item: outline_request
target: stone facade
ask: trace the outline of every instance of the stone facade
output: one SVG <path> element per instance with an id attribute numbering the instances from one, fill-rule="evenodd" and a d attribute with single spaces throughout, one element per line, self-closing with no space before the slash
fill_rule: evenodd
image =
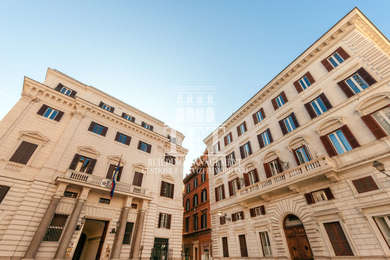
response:
<path id="1" fill-rule="evenodd" d="M 3 119 L 0 123 L 0 188 L 8 190 L 0 203 L 0 259 L 71 259 L 83 233 L 92 234 L 83 245 L 95 249 L 87 251 L 100 255 L 100 259 L 149 259 L 152 254 L 165 254 L 171 259 L 180 259 L 182 247 L 182 179 L 183 161 L 187 151 L 181 146 L 184 136 L 157 119 L 120 101 L 91 86 L 86 85 L 54 69 L 48 69 L 45 80 L 42 84 L 25 76 L 21 98 Z M 110 197 L 112 178 L 107 174 L 120 163 L 122 168 L 120 179 L 116 184 L 114 195 Z M 58 224 L 52 223 L 54 214 L 66 217 L 65 225 L 57 239 L 49 238 L 48 229 L 58 235 Z M 169 228 L 159 228 L 159 213 L 171 214 Z M 38 146 L 25 163 L 21 161 L 29 148 L 22 150 L 23 142 Z M 168 249 L 153 249 L 156 238 L 168 239 Z M 61 116 L 49 114 L 47 107 L 63 112 Z M 83 163 L 92 169 L 89 173 L 82 169 Z M 133 229 L 126 228 L 128 222 L 133 223 Z M 89 259 L 84 252 L 80 259 Z M 123 237 L 127 235 L 129 240 L 125 243 Z M 126 117 L 126 113 L 136 119 Z M 152 129 L 145 129 L 152 124 Z M 100 233 L 96 235 L 98 227 Z"/>
<path id="2" fill-rule="evenodd" d="M 390 165 L 389 107 L 390 101 L 390 43 L 361 12 L 355 8 L 298 57 L 204 140 L 209 152 L 212 235 L 213 255 L 216 259 L 228 258 L 233 259 L 342 259 L 389 259 L 390 177 L 385 175 Z M 351 80 L 347 81 L 355 72 L 359 75 L 353 78 L 355 85 L 364 86 L 356 93 L 351 87 Z M 321 96 L 323 103 L 320 111 L 315 110 L 312 101 Z M 374 160 L 384 164 L 385 169 L 382 173 L 373 167 Z M 236 161 L 228 168 L 226 156 L 233 152 Z M 332 66 L 330 58 L 337 59 L 335 53 L 343 57 Z M 244 146 L 249 141 L 251 146 Z M 221 171 L 218 162 L 222 163 Z"/>
<path id="3" fill-rule="evenodd" d="M 207 152 L 199 158 L 198 158 L 191 168 L 191 172 L 183 179 L 184 186 L 183 203 L 184 210 L 183 223 L 183 245 L 184 259 L 189 260 L 191 259 L 196 260 L 206 260 L 211 259 L 212 254 L 211 237 L 210 205 L 209 184 L 209 176 L 207 162 Z M 198 216 L 197 218 L 196 225 L 194 225 L 194 215 Z M 195 195 L 197 198 L 195 203 L 194 199 Z"/>

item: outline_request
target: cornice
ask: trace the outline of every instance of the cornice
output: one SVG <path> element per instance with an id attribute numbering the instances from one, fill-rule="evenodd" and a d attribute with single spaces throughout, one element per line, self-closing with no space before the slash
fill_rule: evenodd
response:
<path id="1" fill-rule="evenodd" d="M 354 29 L 358 29 L 377 44 L 382 50 L 388 53 L 390 52 L 390 45 L 388 40 L 357 7 L 355 8 L 340 20 L 316 41 L 277 75 L 242 106 L 237 110 L 215 130 L 202 141 L 207 144 L 216 133 L 219 139 L 225 130 L 230 128 L 234 124 L 241 120 L 251 112 L 254 106 L 262 103 L 273 95 L 288 83 L 300 74 L 305 72 L 306 67 L 309 65 L 338 41 Z"/>
<path id="2" fill-rule="evenodd" d="M 172 148 L 178 152 L 180 156 L 185 156 L 188 152 L 188 150 L 179 145 L 169 142 L 168 138 L 157 133 L 146 129 L 117 115 L 99 108 L 98 106 L 78 97 L 74 98 L 61 94 L 53 89 L 41 83 L 27 77 L 25 77 L 23 87 L 22 96 L 30 96 L 42 99 L 50 99 L 54 102 L 60 103 L 64 106 L 73 111 L 70 113 L 84 115 L 88 112 L 113 123 L 129 129 L 143 136 L 163 143 L 165 148 Z"/>

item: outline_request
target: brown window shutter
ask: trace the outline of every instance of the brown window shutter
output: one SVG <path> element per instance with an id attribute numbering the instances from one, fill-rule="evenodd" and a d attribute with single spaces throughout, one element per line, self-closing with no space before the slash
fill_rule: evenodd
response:
<path id="1" fill-rule="evenodd" d="M 75 98 L 75 97 L 77 93 L 76 91 L 72 90 L 70 96 L 70 97 Z"/>
<path id="2" fill-rule="evenodd" d="M 361 117 L 364 122 L 377 139 L 387 136 L 386 132 L 382 129 L 382 128 L 372 116 L 373 115 L 366 115 Z"/>
<path id="3" fill-rule="evenodd" d="M 281 130 L 284 136 L 285 135 L 287 134 L 287 129 L 283 121 L 283 119 L 279 121 L 279 123 Z"/>
<path id="4" fill-rule="evenodd" d="M 311 102 L 304 104 L 305 107 L 308 113 L 312 119 L 316 117 L 317 117 L 317 116 L 312 106 L 311 107 Z"/>
<path id="5" fill-rule="evenodd" d="M 265 210 L 265 206 L 263 204 L 261 207 L 260 205 L 260 210 L 262 215 L 265 215 L 266 214 Z"/>
<path id="6" fill-rule="evenodd" d="M 104 104 L 102 101 L 99 103 L 99 107 L 101 107 L 102 108 Z"/>
<path id="7" fill-rule="evenodd" d="M 48 106 L 44 104 L 44 106 L 43 104 L 39 110 L 38 110 L 37 114 L 42 115 L 43 115 L 46 110 L 48 107 Z"/>
<path id="8" fill-rule="evenodd" d="M 229 134 L 231 142 L 233 142 L 233 139 L 231 131 Z"/>
<path id="9" fill-rule="evenodd" d="M 167 221 L 167 228 L 170 229 L 171 225 L 171 214 L 166 215 L 168 216 Z"/>
<path id="10" fill-rule="evenodd" d="M 221 150 L 220 143 L 218 140 L 218 150 L 220 151 Z"/>
<path id="11" fill-rule="evenodd" d="M 10 161 L 11 161 L 23 164 L 27 164 L 27 163 L 35 151 L 38 146 L 38 145 L 24 141 L 23 140 L 13 155 L 10 159 Z"/>
<path id="12" fill-rule="evenodd" d="M 326 58 L 321 61 L 321 62 L 327 70 L 329 72 L 334 69 L 333 68 L 333 67 L 330 63 L 327 58 Z"/>
<path id="13" fill-rule="evenodd" d="M 329 223 L 324 223 L 324 226 L 327 233 L 330 241 L 334 250 L 336 256 L 353 256 L 353 253 L 351 248 L 345 235 L 339 222 L 333 222 Z"/>
<path id="14" fill-rule="evenodd" d="M 240 211 L 239 214 L 241 218 L 241 219 L 245 219 L 245 216 L 243 211 Z"/>
<path id="15" fill-rule="evenodd" d="M 263 117 L 264 120 L 266 117 L 266 115 L 263 108 L 261 108 L 260 111 Z"/>
<path id="16" fill-rule="evenodd" d="M 240 249 L 241 257 L 248 257 L 248 254 L 246 242 L 245 235 L 239 235 Z"/>
<path id="17" fill-rule="evenodd" d="M 247 128 L 246 121 L 243 122 L 245 131 L 247 131 Z"/>
<path id="18" fill-rule="evenodd" d="M 108 128 L 104 126 L 103 127 L 102 136 L 106 136 L 106 135 Z"/>
<path id="19" fill-rule="evenodd" d="M 96 164 L 96 159 L 91 159 L 91 161 L 86 171 L 86 173 L 91 174 L 92 174 L 93 171 Z"/>
<path id="20" fill-rule="evenodd" d="M 376 80 L 363 68 L 361 68 L 357 71 L 358 73 L 370 86 L 376 83 Z"/>
<path id="21" fill-rule="evenodd" d="M 339 86 L 348 98 L 353 96 L 354 94 L 354 93 L 349 87 L 344 80 L 339 82 L 338 83 Z"/>
<path id="22" fill-rule="evenodd" d="M 331 188 L 328 188 L 324 189 L 324 191 L 329 201 L 330 200 L 334 199 L 334 197 L 330 189 Z"/>
<path id="23" fill-rule="evenodd" d="M 336 51 L 344 60 L 348 59 L 350 57 L 348 53 L 341 47 L 339 47 Z"/>
<path id="24" fill-rule="evenodd" d="M 294 149 L 293 152 L 294 157 L 296 161 L 297 165 L 300 165 L 300 162 L 296 153 L 296 150 L 298 149 Z"/>
<path id="25" fill-rule="evenodd" d="M 253 154 L 252 153 L 252 151 L 250 141 L 248 141 L 249 155 Z"/>
<path id="26" fill-rule="evenodd" d="M 119 141 L 119 138 L 120 134 L 121 133 L 117 132 L 115 138 L 116 141 Z"/>
<path id="27" fill-rule="evenodd" d="M 330 157 L 337 155 L 337 153 L 335 149 L 331 143 L 327 135 L 323 135 L 325 136 L 321 136 L 320 138 L 327 152 Z"/>
<path id="28" fill-rule="evenodd" d="M 233 222 L 237 220 L 236 215 L 236 213 L 233 213 L 231 216 L 231 218 Z"/>
<path id="29" fill-rule="evenodd" d="M 281 163 L 281 159 L 280 161 L 279 156 L 276 160 L 277 164 L 275 165 L 277 165 L 278 173 L 284 172 L 282 171 L 285 169 L 282 169 Z"/>
<path id="30" fill-rule="evenodd" d="M 126 136 L 126 140 L 125 143 L 126 145 L 130 145 L 131 137 L 130 136 Z"/>
<path id="31" fill-rule="evenodd" d="M 228 242 L 227 237 L 223 237 L 222 239 L 223 249 L 223 257 L 229 257 L 229 255 Z"/>
<path id="32" fill-rule="evenodd" d="M 307 204 L 310 204 L 308 205 L 315 203 L 314 199 L 311 193 L 308 193 L 304 194 L 304 195 L 307 202 Z"/>
<path id="33" fill-rule="evenodd" d="M 277 110 L 278 108 L 277 101 L 276 103 L 276 98 L 274 98 L 271 100 L 274 110 Z"/>
<path id="34" fill-rule="evenodd" d="M 226 147 L 227 143 L 227 136 L 225 136 L 224 139 L 224 144 Z"/>
<path id="35" fill-rule="evenodd" d="M 308 72 L 304 75 L 307 77 L 311 84 L 314 84 L 315 82 L 314 78 L 313 77 L 310 72 Z"/>
<path id="36" fill-rule="evenodd" d="M 161 223 L 162 213 L 159 213 L 158 226 L 159 229 L 161 227 Z"/>
<path id="37" fill-rule="evenodd" d="M 60 91 L 63 86 L 60 82 L 56 87 L 55 89 L 56 91 Z"/>
<path id="38" fill-rule="evenodd" d="M 151 153 L 151 149 L 153 147 L 149 144 L 147 144 L 147 153 Z"/>
<path id="39" fill-rule="evenodd" d="M 127 113 L 122 112 L 122 113 L 121 117 L 124 118 L 125 118 L 126 114 Z"/>
<path id="40" fill-rule="evenodd" d="M 352 182 L 356 189 L 358 193 L 362 193 L 371 191 L 379 189 L 372 176 L 367 176 L 359 179 L 353 180 L 352 181 Z"/>
<path id="41" fill-rule="evenodd" d="M 224 184 L 221 185 L 222 191 L 222 199 L 225 199 L 225 193 Z"/>
<path id="42" fill-rule="evenodd" d="M 256 216 L 255 209 L 256 208 L 250 208 L 250 215 L 251 217 L 255 217 Z"/>
<path id="43" fill-rule="evenodd" d="M 110 108 L 110 112 L 114 112 L 114 110 L 115 108 L 111 106 Z"/>
<path id="44" fill-rule="evenodd" d="M 245 157 L 244 150 L 243 146 L 240 146 L 239 150 L 240 149 L 241 160 L 242 159 L 246 158 Z"/>
<path id="45" fill-rule="evenodd" d="M 238 136 L 241 136 L 240 126 L 237 126 L 237 132 Z"/>
<path id="46" fill-rule="evenodd" d="M 347 125 L 344 125 L 341 129 L 343 132 L 348 141 L 352 147 L 352 148 L 356 148 L 360 146 L 359 142 L 357 140 L 352 133 Z"/>
<path id="47" fill-rule="evenodd" d="M 264 146 L 264 144 L 261 134 L 257 135 L 257 136 L 260 148 L 263 148 Z"/>
<path id="48" fill-rule="evenodd" d="M 332 106 L 328 99 L 324 93 L 320 94 L 320 97 L 321 99 L 324 103 L 328 110 L 332 108 Z"/>
<path id="49" fill-rule="evenodd" d="M 65 112 L 59 111 L 54 120 L 56 121 L 60 121 L 64 113 Z"/>
<path id="50" fill-rule="evenodd" d="M 116 166 L 112 164 L 110 164 L 107 172 L 106 177 L 108 179 L 113 179 L 113 174 L 115 170 Z"/>
<path id="51" fill-rule="evenodd" d="M 232 181 L 230 181 L 228 182 L 229 196 L 232 196 L 233 194 L 233 192 Z"/>
<path id="52" fill-rule="evenodd" d="M 234 180 L 236 180 L 238 190 L 239 189 L 241 189 L 240 181 L 238 177 Z"/>
<path id="53" fill-rule="evenodd" d="M 8 192 L 10 188 L 10 187 L 4 185 L 0 185 L 0 203 L 2 202 Z"/>
<path id="54" fill-rule="evenodd" d="M 80 155 L 79 154 L 75 154 L 75 155 L 69 167 L 69 169 L 75 170 L 78 162 L 80 158 Z"/>
<path id="55" fill-rule="evenodd" d="M 88 129 L 88 131 L 93 131 L 93 129 L 96 123 L 92 121 Z"/>
<path id="56" fill-rule="evenodd" d="M 274 142 L 273 141 L 272 135 L 269 128 L 266 130 L 268 132 L 269 140 L 270 138 L 270 143 Z"/>
<path id="57" fill-rule="evenodd" d="M 284 91 L 282 91 L 281 94 L 280 94 L 285 102 L 286 104 L 288 101 L 287 97 Z"/>
<path id="58" fill-rule="evenodd" d="M 152 126 L 150 126 L 150 130 L 153 131 L 154 127 Z"/>
<path id="59" fill-rule="evenodd" d="M 165 182 L 163 181 L 161 181 L 160 192 L 160 196 L 163 196 L 164 194 L 164 190 Z"/>
<path id="60" fill-rule="evenodd" d="M 292 114 L 291 112 L 292 119 L 294 123 L 297 128 L 300 126 L 298 121 L 297 120 L 297 119 L 294 112 Z"/>
<path id="61" fill-rule="evenodd" d="M 219 201 L 220 199 L 218 195 L 218 188 L 215 188 L 215 197 L 216 201 Z"/>
<path id="62" fill-rule="evenodd" d="M 295 87 L 298 93 L 302 92 L 303 90 L 298 80 L 293 83 L 293 84 Z"/>
<path id="63" fill-rule="evenodd" d="M 264 163 L 264 167 L 266 176 L 268 178 L 272 177 L 272 175 L 270 167 L 268 163 Z"/>
<path id="64" fill-rule="evenodd" d="M 243 174 L 245 186 L 249 186 L 250 184 L 249 180 L 249 176 L 248 173 L 245 173 Z"/>
<path id="65" fill-rule="evenodd" d="M 252 117 L 255 125 L 256 124 L 258 123 L 258 120 L 256 114 L 257 112 L 252 115 Z"/>
<path id="66" fill-rule="evenodd" d="M 171 187 L 170 192 L 170 198 L 173 198 L 174 196 L 174 184 L 170 184 L 170 189 Z"/>
<path id="67" fill-rule="evenodd" d="M 259 178 L 258 173 L 256 167 L 253 171 L 253 172 L 255 179 L 255 183 L 259 181 Z"/>

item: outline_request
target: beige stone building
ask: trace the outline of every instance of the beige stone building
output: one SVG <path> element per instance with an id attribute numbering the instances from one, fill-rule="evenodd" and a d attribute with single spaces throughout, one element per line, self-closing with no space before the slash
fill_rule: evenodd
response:
<path id="1" fill-rule="evenodd" d="M 157 119 L 93 87 L 84 84 L 56 70 L 48 69 L 45 80 L 42 84 L 25 76 L 21 98 L 0 123 L 0 259 L 177 259 L 181 258 L 183 208 L 182 203 L 182 181 L 183 161 L 187 151 L 181 146 L 184 136 Z M 110 196 L 113 178 L 117 179 L 113 197 Z"/>
<path id="2" fill-rule="evenodd" d="M 381 32 L 357 9 L 353 9 L 235 112 L 214 132 L 205 139 L 211 162 L 210 183 L 213 256 L 217 259 L 227 258 L 234 259 L 390 259 L 390 177 L 384 175 L 390 171 L 390 44 Z"/>

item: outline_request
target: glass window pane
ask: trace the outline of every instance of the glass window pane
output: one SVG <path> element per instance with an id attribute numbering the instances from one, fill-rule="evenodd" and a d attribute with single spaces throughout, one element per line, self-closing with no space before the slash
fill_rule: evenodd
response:
<path id="1" fill-rule="evenodd" d="M 338 66 L 337 62 L 332 58 L 334 57 L 331 57 L 328 59 L 329 61 L 333 66 L 333 67 L 337 67 Z"/>
<path id="2" fill-rule="evenodd" d="M 333 56 L 336 58 L 339 63 L 342 63 L 344 61 L 342 57 L 336 52 L 335 52 Z"/>
<path id="3" fill-rule="evenodd" d="M 306 86 L 310 86 L 311 84 L 307 77 L 306 76 L 304 77 L 303 78 L 306 84 Z"/>
<path id="4" fill-rule="evenodd" d="M 321 98 L 317 98 L 316 100 L 322 111 L 322 112 L 326 112 L 327 110 L 327 109 L 324 103 Z"/>
<path id="5" fill-rule="evenodd" d="M 351 78 L 350 78 L 346 80 L 346 82 L 348 85 L 353 91 L 353 92 L 357 93 L 361 92 L 360 90 L 352 80 Z"/>
<path id="6" fill-rule="evenodd" d="M 336 133 L 343 145 L 346 151 L 348 151 L 352 150 L 352 148 L 348 141 L 345 137 L 342 131 L 341 130 L 337 130 Z"/>
<path id="7" fill-rule="evenodd" d="M 53 119 L 57 116 L 58 112 L 57 110 L 53 110 L 53 111 L 49 118 L 52 119 Z"/>
<path id="8" fill-rule="evenodd" d="M 49 107 L 48 107 L 45 112 L 43 116 L 47 118 L 48 118 L 50 114 L 52 111 L 53 110 Z"/>
<path id="9" fill-rule="evenodd" d="M 329 135 L 329 137 L 338 154 L 342 154 L 344 153 L 344 149 L 342 147 L 340 143 L 336 137 L 337 136 L 333 133 Z"/>
<path id="10" fill-rule="evenodd" d="M 317 102 L 313 101 L 312 103 L 311 101 L 311 104 L 317 115 L 321 115 L 322 114 L 321 109 L 320 111 L 318 104 L 317 106 Z"/>
<path id="11" fill-rule="evenodd" d="M 359 85 L 362 89 L 364 89 L 368 88 L 368 84 L 361 78 L 359 74 L 355 74 L 354 73 L 353 78 Z"/>

